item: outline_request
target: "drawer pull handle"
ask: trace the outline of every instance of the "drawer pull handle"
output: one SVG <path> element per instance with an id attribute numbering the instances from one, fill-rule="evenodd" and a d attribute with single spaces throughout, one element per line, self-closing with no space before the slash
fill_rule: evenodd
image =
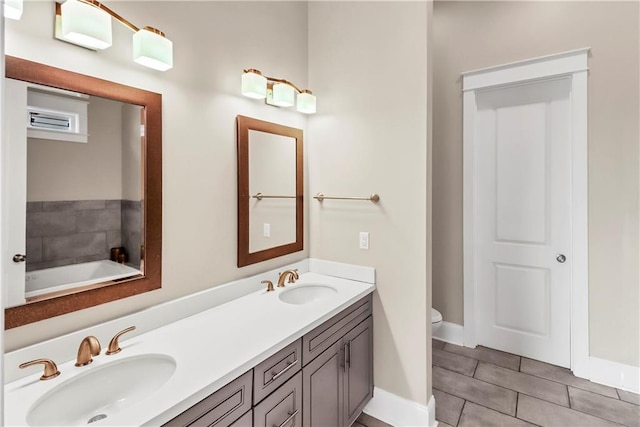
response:
<path id="1" fill-rule="evenodd" d="M 274 371 L 271 372 L 272 376 L 271 381 L 270 379 L 269 383 L 274 381 L 281 377 L 282 375 L 292 368 L 297 364 L 297 360 L 293 361 L 294 362 L 289 361 L 287 362 L 287 366 L 277 373 Z"/>
<path id="2" fill-rule="evenodd" d="M 291 411 L 288 412 L 289 416 L 287 419 L 278 426 L 276 426 L 274 423 L 273 427 L 283 427 L 284 426 L 294 419 L 294 418 L 299 412 L 299 410 L 294 410 L 296 411 L 292 413 Z"/>

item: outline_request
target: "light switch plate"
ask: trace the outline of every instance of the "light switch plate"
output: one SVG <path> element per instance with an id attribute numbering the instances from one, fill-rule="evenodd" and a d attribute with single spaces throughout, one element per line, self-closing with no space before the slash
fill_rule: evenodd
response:
<path id="1" fill-rule="evenodd" d="M 266 237 L 270 237 L 270 224 L 268 223 L 264 223 L 263 226 L 263 236 Z"/>

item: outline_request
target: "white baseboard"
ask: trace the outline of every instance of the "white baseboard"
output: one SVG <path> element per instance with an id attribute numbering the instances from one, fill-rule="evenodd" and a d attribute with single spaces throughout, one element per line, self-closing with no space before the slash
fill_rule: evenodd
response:
<path id="1" fill-rule="evenodd" d="M 594 382 L 628 391 L 635 393 L 640 393 L 640 368 L 594 357 L 590 357 L 590 380 Z"/>
<path id="2" fill-rule="evenodd" d="M 364 409 L 366 414 L 392 426 L 403 427 L 435 427 L 435 401 L 432 395 L 427 406 L 403 398 L 376 387 L 374 389 L 374 396 Z"/>
<path id="3" fill-rule="evenodd" d="M 443 321 L 439 329 L 433 334 L 433 338 L 442 341 L 461 346 L 465 345 L 464 344 L 464 330 L 463 326 L 456 324 L 448 322 Z"/>

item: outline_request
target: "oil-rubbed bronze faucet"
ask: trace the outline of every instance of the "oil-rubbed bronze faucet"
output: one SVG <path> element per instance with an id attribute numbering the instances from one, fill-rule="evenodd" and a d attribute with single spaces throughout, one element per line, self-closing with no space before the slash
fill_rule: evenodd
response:
<path id="1" fill-rule="evenodd" d="M 287 277 L 288 275 L 289 277 L 288 283 L 295 283 L 295 280 L 299 279 L 299 275 L 297 271 L 297 269 L 293 270 L 286 270 L 281 273 L 279 277 L 277 286 L 280 287 L 285 287 L 285 281 Z"/>
<path id="2" fill-rule="evenodd" d="M 77 356 L 77 360 L 75 364 L 76 367 L 84 366 L 89 364 L 93 362 L 92 356 L 96 356 L 100 354 L 101 350 L 100 344 L 98 340 L 95 336 L 86 336 L 82 341 L 79 347 Z"/>
<path id="3" fill-rule="evenodd" d="M 18 366 L 22 369 L 33 365 L 40 364 L 44 364 L 44 372 L 40 379 L 41 380 L 48 380 L 56 377 L 60 375 L 60 373 L 55 363 L 51 360 L 42 358 L 43 359 L 38 359 L 23 363 Z"/>

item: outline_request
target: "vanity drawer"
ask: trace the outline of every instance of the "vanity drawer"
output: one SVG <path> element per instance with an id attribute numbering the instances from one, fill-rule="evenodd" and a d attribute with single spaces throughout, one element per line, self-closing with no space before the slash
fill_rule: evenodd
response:
<path id="1" fill-rule="evenodd" d="M 228 427 L 243 414 L 251 409 L 252 403 L 252 378 L 253 370 L 251 370 L 226 385 L 211 395 L 176 417 L 164 425 L 174 427 L 194 426 L 201 427 L 209 426 L 222 427 Z"/>
<path id="2" fill-rule="evenodd" d="M 372 295 L 369 294 L 308 333 L 303 336 L 303 348 L 302 355 L 303 365 L 307 364 L 340 339 L 350 330 L 371 315 L 372 311 Z"/>
<path id="3" fill-rule="evenodd" d="M 233 423 L 230 427 L 252 427 L 253 425 L 253 410 L 250 410 L 239 419 Z"/>
<path id="4" fill-rule="evenodd" d="M 254 380 L 253 401 L 255 406 L 258 403 L 290 378 L 294 376 L 302 367 L 301 359 L 302 341 L 299 339 L 259 364 L 254 369 Z"/>
<path id="5" fill-rule="evenodd" d="M 254 408 L 254 418 L 253 423 L 254 427 L 290 427 L 302 425 L 302 372 L 298 372 L 295 376 L 288 381 L 281 387 L 270 395 Z"/>

